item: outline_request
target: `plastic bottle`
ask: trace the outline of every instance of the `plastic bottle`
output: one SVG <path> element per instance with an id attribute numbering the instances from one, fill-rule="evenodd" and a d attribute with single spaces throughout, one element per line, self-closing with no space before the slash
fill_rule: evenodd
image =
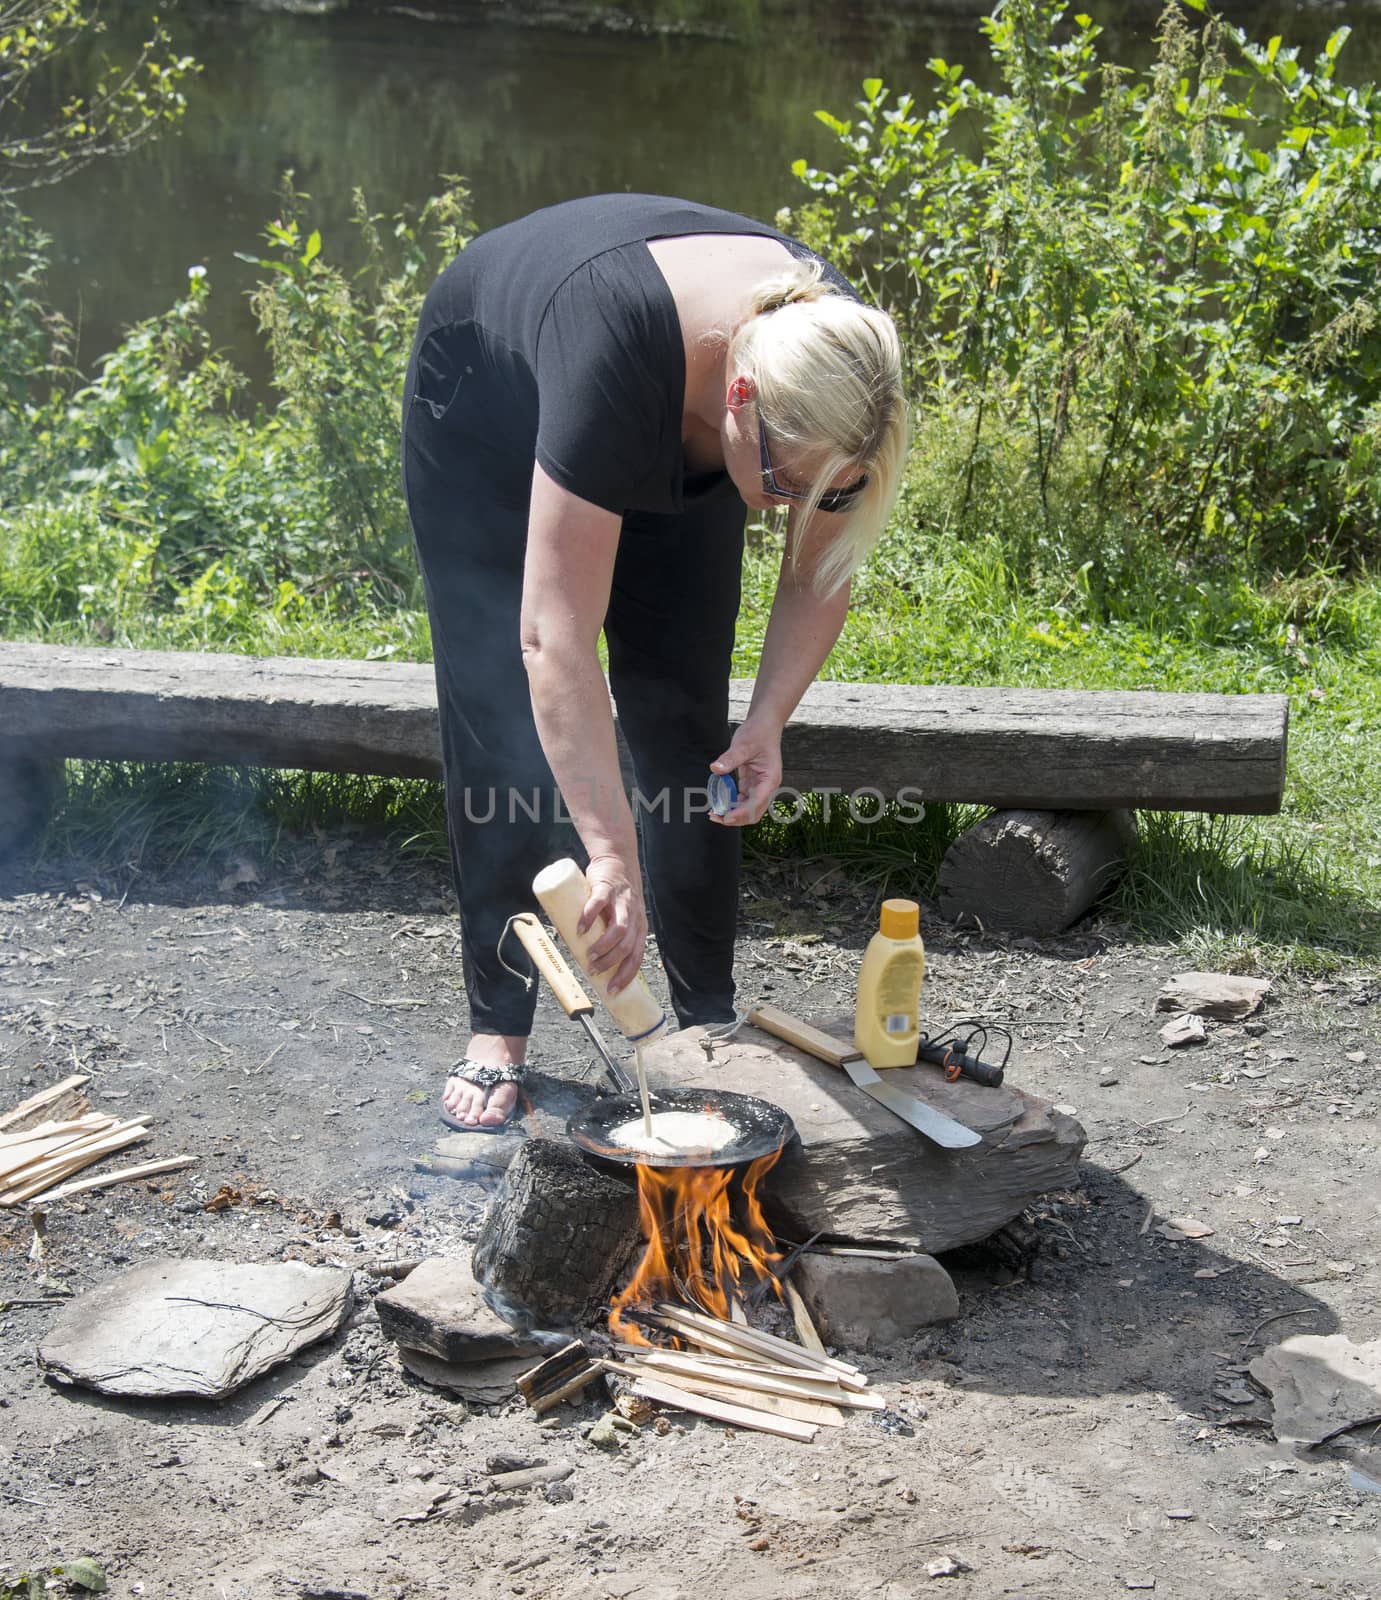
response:
<path id="1" fill-rule="evenodd" d="M 670 1026 L 664 1011 L 653 995 L 641 971 L 623 990 L 611 996 L 608 991 L 608 976 L 591 973 L 589 966 L 589 949 L 605 929 L 604 919 L 599 920 L 582 935 L 577 932 L 579 917 L 590 892 L 586 876 L 575 861 L 565 857 L 544 868 L 533 881 L 533 891 L 609 1013 L 626 1038 L 636 1045 L 646 1045 Z"/>
<path id="2" fill-rule="evenodd" d="M 887 899 L 881 907 L 879 932 L 873 936 L 866 948 L 858 980 L 854 1034 L 855 1043 L 869 1064 L 877 1069 L 915 1064 L 919 1039 L 919 997 L 925 971 L 924 947 L 919 932 L 919 906 L 910 899 Z"/>

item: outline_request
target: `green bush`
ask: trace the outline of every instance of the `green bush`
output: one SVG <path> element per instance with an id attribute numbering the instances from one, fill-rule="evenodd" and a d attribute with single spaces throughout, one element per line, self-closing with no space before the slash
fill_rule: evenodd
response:
<path id="1" fill-rule="evenodd" d="M 1161 15 L 1156 62 L 1141 78 L 1098 56 L 1099 27 L 1052 0 L 1001 0 L 983 26 L 1001 76 L 997 90 L 981 89 L 945 60 L 930 62 L 938 93 L 929 111 L 869 79 L 854 120 L 818 113 L 840 140 L 837 168 L 793 168 L 815 197 L 793 221 L 900 318 L 926 445 L 938 457 L 926 514 L 935 526 L 965 537 L 997 526 L 1025 577 L 1088 561 L 1096 599 L 1109 601 L 1151 543 L 1204 567 L 1328 564 L 1375 548 L 1381 492 L 1381 340 L 1376 262 L 1381 241 L 1381 149 L 1375 88 L 1339 84 L 1334 69 L 1349 30 L 1340 26 L 1309 68 L 1278 37 L 1261 46 L 1217 17 L 1192 30 L 1177 3 Z"/>

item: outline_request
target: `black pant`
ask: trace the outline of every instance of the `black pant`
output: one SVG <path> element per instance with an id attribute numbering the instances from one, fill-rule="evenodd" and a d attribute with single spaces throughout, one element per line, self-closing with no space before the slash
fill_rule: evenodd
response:
<path id="1" fill-rule="evenodd" d="M 498 960 L 498 944 L 509 915 L 536 908 L 531 881 L 553 858 L 582 852 L 556 804 L 556 786 L 538 738 L 518 638 L 532 461 L 508 447 L 504 424 L 510 398 L 487 383 L 477 357 L 470 379 L 439 400 L 418 392 L 417 363 L 410 367 L 404 399 L 403 476 L 431 621 L 453 871 L 460 905 L 464 976 L 474 1032 L 528 1035 L 536 996 Z M 651 923 L 681 1025 L 731 1020 L 740 843 L 738 832 L 710 823 L 702 811 L 709 764 L 728 744 L 728 681 L 740 591 L 744 508 L 727 476 L 717 474 L 688 487 L 681 515 L 630 513 L 624 517 L 605 628 L 611 686 L 634 765 L 635 797 Z M 510 964 L 527 965 L 514 940 L 502 952 Z M 470 336 L 462 326 L 447 335 L 463 343 Z M 454 369 L 468 371 L 463 349 Z"/>

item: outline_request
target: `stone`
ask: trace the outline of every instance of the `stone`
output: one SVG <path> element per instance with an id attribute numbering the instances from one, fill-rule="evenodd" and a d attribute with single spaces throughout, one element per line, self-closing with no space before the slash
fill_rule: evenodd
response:
<path id="1" fill-rule="evenodd" d="M 890 1348 L 926 1326 L 955 1319 L 959 1313 L 958 1295 L 950 1275 L 932 1256 L 919 1253 L 886 1259 L 806 1253 L 799 1258 L 792 1276 L 824 1341 L 858 1350 Z"/>
<path id="2" fill-rule="evenodd" d="M 531 1366 L 531 1357 L 525 1356 L 466 1362 L 446 1362 L 425 1351 L 399 1346 L 399 1356 L 405 1370 L 431 1386 L 446 1391 L 473 1405 L 496 1406 L 507 1402 L 516 1393 L 516 1379 Z"/>
<path id="3" fill-rule="evenodd" d="M 778 1233 L 801 1240 L 818 1231 L 837 1239 L 890 1242 L 933 1255 L 987 1238 L 1048 1192 L 1074 1184 L 1086 1136 L 1080 1123 L 1008 1081 L 994 1089 L 963 1078 L 949 1083 L 938 1066 L 888 1069 L 885 1079 L 980 1133 L 983 1142 L 965 1150 L 942 1150 L 853 1085 L 844 1073 L 747 1024 L 715 1048 L 712 1066 L 698 1043 L 704 1028 L 686 1029 L 648 1047 L 644 1057 L 653 1085 L 723 1089 L 757 1095 L 787 1111 L 798 1135 L 764 1182 L 763 1195 Z M 837 1038 L 851 1037 L 846 1020 L 809 1018 Z"/>
<path id="4" fill-rule="evenodd" d="M 422 1261 L 404 1280 L 376 1297 L 374 1304 L 382 1331 L 397 1344 L 432 1355 L 440 1361 L 460 1364 L 514 1356 L 535 1357 L 550 1345 L 542 1336 L 516 1329 L 491 1309 L 474 1277 L 469 1252 L 451 1258 L 433 1257 Z"/>
<path id="5" fill-rule="evenodd" d="M 507 1168 L 527 1137 L 525 1130 L 516 1122 L 501 1133 L 453 1132 L 438 1139 L 434 1151 L 416 1156 L 413 1165 L 415 1170 L 439 1177 L 447 1177 L 475 1183 L 486 1189 L 493 1189 L 501 1180 Z"/>
<path id="6" fill-rule="evenodd" d="M 201 1260 L 174 1260 L 143 1265 L 92 1289 L 66 1307 L 38 1351 L 39 1366 L 54 1383 L 81 1385 L 118 1396 L 222 1398 L 341 1327 L 352 1303 L 350 1272 L 295 1262 L 254 1265 Z"/>
<path id="7" fill-rule="evenodd" d="M 1271 1347 L 1249 1364 L 1250 1375 L 1270 1392 L 1275 1436 L 1282 1443 L 1311 1445 L 1349 1421 L 1358 1421 L 1381 1414 L 1381 1338 L 1357 1345 L 1342 1335 L 1297 1335 Z"/>
<path id="8" fill-rule="evenodd" d="M 1163 1043 L 1169 1048 L 1179 1048 L 1194 1044 L 1201 1044 L 1207 1042 L 1208 1032 L 1206 1024 L 1202 1018 L 1197 1015 L 1185 1013 L 1177 1016 L 1159 1030 L 1159 1035 Z"/>
<path id="9" fill-rule="evenodd" d="M 1155 1004 L 1156 1012 L 1188 1013 L 1217 1020 L 1234 1021 L 1249 1017 L 1259 1010 L 1271 986 L 1270 980 L 1225 974 L 1190 972 L 1173 976 L 1158 995 Z"/>

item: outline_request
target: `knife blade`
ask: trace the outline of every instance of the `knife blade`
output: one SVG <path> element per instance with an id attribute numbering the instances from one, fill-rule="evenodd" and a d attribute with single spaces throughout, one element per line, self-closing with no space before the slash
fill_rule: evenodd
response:
<path id="1" fill-rule="evenodd" d="M 860 1089 L 939 1146 L 948 1149 L 969 1148 L 982 1142 L 982 1136 L 955 1119 L 927 1105 L 915 1097 L 884 1081 L 877 1072 L 864 1061 L 847 1061 L 842 1064 L 844 1071 Z"/>

